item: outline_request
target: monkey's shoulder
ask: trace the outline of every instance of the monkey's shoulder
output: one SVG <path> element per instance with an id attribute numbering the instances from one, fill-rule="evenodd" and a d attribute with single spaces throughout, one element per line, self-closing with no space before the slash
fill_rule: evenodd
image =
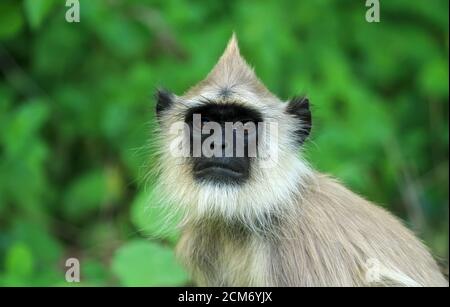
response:
<path id="1" fill-rule="evenodd" d="M 291 238 L 290 240 L 281 240 L 281 244 L 278 250 L 281 259 L 286 259 L 286 253 L 297 259 L 294 263 L 300 267 L 296 271 L 311 273 L 298 278 L 297 283 L 301 280 L 302 284 L 349 285 L 366 285 L 366 268 L 373 262 L 381 263 L 384 271 L 391 279 L 383 280 L 381 284 L 409 284 L 417 283 L 421 285 L 440 284 L 448 284 L 441 274 L 433 258 L 428 250 L 416 236 L 396 217 L 380 206 L 370 202 L 362 197 L 351 191 L 335 179 L 325 175 L 317 174 L 314 180 L 299 199 L 296 214 L 286 218 L 282 237 Z M 308 270 L 307 266 L 314 267 L 314 271 Z M 326 272 L 334 272 L 331 276 Z M 392 277 L 400 279 L 392 281 Z"/>

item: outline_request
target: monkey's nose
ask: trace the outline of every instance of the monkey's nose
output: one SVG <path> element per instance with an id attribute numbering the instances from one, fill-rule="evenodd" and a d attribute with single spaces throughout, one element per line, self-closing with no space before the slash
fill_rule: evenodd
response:
<path id="1" fill-rule="evenodd" d="M 227 141 L 225 139 L 222 144 L 222 148 L 221 146 L 222 150 L 223 150 L 227 149 L 229 145 Z"/>
<path id="2" fill-rule="evenodd" d="M 227 149 L 229 145 L 228 146 L 228 142 L 224 141 L 221 145 L 221 149 L 223 150 Z M 213 141 L 210 146 L 211 150 L 215 149 L 216 144 Z"/>

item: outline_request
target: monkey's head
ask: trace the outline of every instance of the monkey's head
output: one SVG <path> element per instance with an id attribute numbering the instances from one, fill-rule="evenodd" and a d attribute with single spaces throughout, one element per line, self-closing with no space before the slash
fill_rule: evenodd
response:
<path id="1" fill-rule="evenodd" d="M 233 35 L 224 53 L 208 76 L 181 96 L 160 89 L 156 94 L 157 102 L 156 111 L 159 124 L 158 138 L 160 176 L 159 187 L 168 201 L 187 211 L 190 217 L 219 216 L 231 219 L 235 218 L 257 220 L 282 211 L 300 190 L 303 184 L 310 174 L 310 170 L 306 164 L 299 156 L 299 150 L 310 133 L 311 125 L 311 116 L 308 99 L 304 98 L 295 98 L 285 104 L 270 92 L 259 80 L 254 72 L 240 55 L 236 39 Z"/>

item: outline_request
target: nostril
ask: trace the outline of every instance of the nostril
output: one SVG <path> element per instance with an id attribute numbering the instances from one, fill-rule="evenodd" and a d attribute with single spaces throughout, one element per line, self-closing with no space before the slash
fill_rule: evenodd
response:
<path id="1" fill-rule="evenodd" d="M 222 149 L 226 149 L 228 147 L 228 143 L 227 142 L 223 142 L 222 145 Z"/>

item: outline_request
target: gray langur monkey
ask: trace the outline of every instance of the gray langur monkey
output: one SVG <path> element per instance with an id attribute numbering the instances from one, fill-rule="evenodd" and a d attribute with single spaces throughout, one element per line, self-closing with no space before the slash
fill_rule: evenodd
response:
<path id="1" fill-rule="evenodd" d="M 298 154 L 311 129 L 311 115 L 307 98 L 295 98 L 285 104 L 264 86 L 240 54 L 234 34 L 219 61 L 205 79 L 181 96 L 162 90 L 157 92 L 158 148 L 160 159 L 158 165 L 159 178 L 157 188 L 165 202 L 173 205 L 171 209 L 180 211 L 183 217 L 181 222 L 182 236 L 177 247 L 178 257 L 190 272 L 194 282 L 201 286 L 449 286 L 428 249 L 398 219 L 383 209 L 350 191 L 337 181 L 312 169 Z M 277 130 L 245 136 L 245 149 L 252 138 L 261 144 L 275 137 L 277 146 L 259 148 L 255 157 L 249 155 L 225 157 L 219 156 L 192 156 L 192 145 L 187 156 L 173 155 L 173 148 L 195 139 L 191 131 L 181 137 L 170 132 L 173 123 L 180 122 L 195 130 L 192 117 L 196 114 L 201 116 L 200 126 L 214 121 L 221 126 L 226 122 L 258 123 L 277 123 Z M 265 162 L 272 159 L 272 166 L 262 167 Z M 205 131 L 201 130 L 201 143 Z"/>

